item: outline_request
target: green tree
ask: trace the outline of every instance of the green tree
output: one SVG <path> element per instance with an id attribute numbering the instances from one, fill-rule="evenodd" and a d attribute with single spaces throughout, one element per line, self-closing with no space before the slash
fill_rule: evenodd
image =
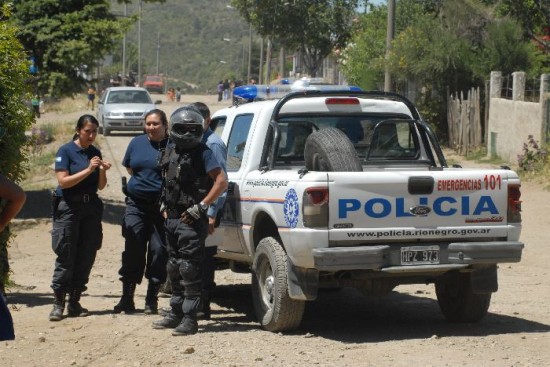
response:
<path id="1" fill-rule="evenodd" d="M 13 0 L 13 15 L 11 19 L 18 28 L 18 38 L 30 55 L 34 56 L 39 72 L 39 78 L 38 83 L 40 90 L 56 96 L 69 95 L 81 91 L 98 62 L 111 51 L 115 41 L 123 36 L 123 32 L 134 22 L 136 18 L 116 18 L 110 11 L 110 2 L 106 0 L 89 0 L 85 1 L 69 0 Z M 0 0 L 0 4 L 10 2 Z"/>
<path id="2" fill-rule="evenodd" d="M 521 24 L 527 37 L 535 41 L 546 53 L 550 53 L 550 20 L 550 1 L 546 0 L 481 0 L 484 4 L 494 5 L 498 16 L 509 16 Z"/>
<path id="3" fill-rule="evenodd" d="M 232 5 L 236 7 L 247 22 L 251 24 L 260 35 L 278 40 L 283 45 L 287 48 L 300 50 L 304 56 L 304 63 L 310 75 L 315 76 L 322 62 L 333 50 L 343 48 L 351 36 L 352 22 L 358 2 L 357 0 L 339 0 L 321 1 L 299 0 L 288 1 L 272 0 L 231 0 Z"/>
<path id="4" fill-rule="evenodd" d="M 4 4 L 0 8 L 0 55 L 3 55 L 0 59 L 0 157 L 0 172 L 10 179 L 17 182 L 21 180 L 27 167 L 27 157 L 25 148 L 30 142 L 25 136 L 25 132 L 31 125 L 33 121 L 33 116 L 25 102 L 30 100 L 31 96 L 30 92 L 31 88 L 30 80 L 29 63 L 25 52 L 16 35 L 18 30 L 9 23 L 10 7 Z M 10 238 L 9 228 L 0 233 L 0 282 L 4 284 L 8 277 L 7 244 Z"/>

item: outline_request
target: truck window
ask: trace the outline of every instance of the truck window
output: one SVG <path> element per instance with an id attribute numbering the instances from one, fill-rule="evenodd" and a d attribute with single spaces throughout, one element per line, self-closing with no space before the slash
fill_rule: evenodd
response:
<path id="1" fill-rule="evenodd" d="M 241 167 L 243 155 L 246 147 L 247 139 L 253 117 L 252 113 L 251 114 L 241 115 L 235 117 L 229 137 L 227 147 L 227 171 L 238 171 Z"/>

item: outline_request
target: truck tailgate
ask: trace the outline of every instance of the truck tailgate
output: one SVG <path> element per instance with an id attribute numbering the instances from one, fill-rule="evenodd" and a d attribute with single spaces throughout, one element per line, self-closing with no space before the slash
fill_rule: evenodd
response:
<path id="1" fill-rule="evenodd" d="M 328 176 L 329 192 L 329 241 L 364 242 L 394 240 L 434 239 L 500 237 L 506 237 L 508 233 L 507 216 L 509 174 L 515 173 L 505 170 L 449 170 L 436 171 L 396 171 L 388 170 L 368 172 L 330 172 Z"/>

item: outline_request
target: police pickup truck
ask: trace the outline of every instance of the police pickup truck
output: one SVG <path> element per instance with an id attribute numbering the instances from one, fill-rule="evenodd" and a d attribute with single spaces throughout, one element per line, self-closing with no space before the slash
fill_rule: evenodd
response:
<path id="1" fill-rule="evenodd" d="M 213 115 L 214 122 L 223 127 L 222 137 L 228 148 L 227 164 L 229 187 L 216 236 L 208 239 L 218 246 L 218 258 L 236 271 L 251 271 L 253 304 L 261 326 L 270 332 L 297 329 L 302 319 L 306 301 L 314 301 L 323 288 L 355 287 L 368 295 L 386 295 L 399 284 L 434 284 L 441 311 L 448 320 L 459 322 L 476 322 L 487 313 L 492 293 L 497 291 L 497 263 L 519 262 L 524 245 L 519 240 L 521 228 L 520 180 L 517 174 L 508 168 L 479 170 L 449 167 L 433 132 L 409 100 L 399 94 L 348 90 L 308 90 L 289 94 L 274 100 L 256 101 L 221 110 Z"/>

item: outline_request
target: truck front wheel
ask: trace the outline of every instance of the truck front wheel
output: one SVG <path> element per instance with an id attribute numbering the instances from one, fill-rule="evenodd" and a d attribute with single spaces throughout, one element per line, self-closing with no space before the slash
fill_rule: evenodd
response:
<path id="1" fill-rule="evenodd" d="M 474 293 L 472 287 L 470 273 L 459 273 L 457 272 L 440 278 L 435 284 L 436 293 L 439 305 L 442 312 L 449 321 L 458 322 L 476 322 L 483 318 L 487 313 L 490 303 L 491 297 L 491 293 L 481 293 L 483 294 Z"/>
<path id="2" fill-rule="evenodd" d="M 267 237 L 261 240 L 256 250 L 252 270 L 252 294 L 255 311 L 259 321 L 263 329 L 274 332 L 285 331 L 296 329 L 300 325 L 303 315 L 305 307 L 305 301 L 291 299 L 288 293 L 287 267 L 288 265 L 287 256 L 281 244 L 274 237 Z"/>

